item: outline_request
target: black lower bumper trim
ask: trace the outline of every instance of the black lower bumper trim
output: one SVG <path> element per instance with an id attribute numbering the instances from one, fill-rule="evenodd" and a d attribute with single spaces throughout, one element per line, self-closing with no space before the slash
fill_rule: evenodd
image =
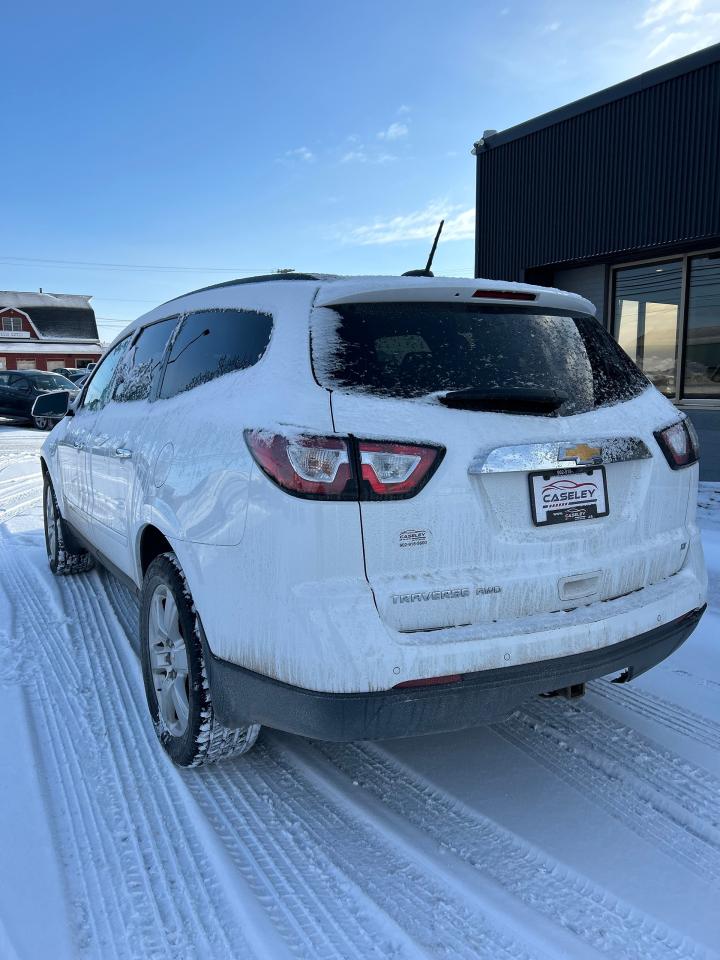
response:
<path id="1" fill-rule="evenodd" d="M 255 722 L 288 732 L 328 741 L 377 740 L 462 729 L 501 719 L 528 698 L 624 670 L 630 680 L 668 657 L 690 636 L 705 610 L 704 605 L 669 623 L 622 642 L 588 652 L 532 663 L 467 674 L 457 683 L 365 693 L 326 693 L 295 687 L 251 671 L 207 653 L 206 659 L 213 703 L 220 722 L 237 728 Z"/>

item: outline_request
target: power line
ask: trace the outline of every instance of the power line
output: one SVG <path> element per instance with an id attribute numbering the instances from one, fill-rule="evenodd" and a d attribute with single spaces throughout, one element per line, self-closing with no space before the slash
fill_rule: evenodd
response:
<path id="1" fill-rule="evenodd" d="M 123 298 L 107 297 L 92 295 L 93 300 L 100 301 L 114 302 L 131 303 L 147 303 L 156 304 L 158 303 L 157 299 L 139 299 Z"/>
<path id="2" fill-rule="evenodd" d="M 264 267 L 233 267 L 189 266 L 117 263 L 19 257 L 0 254 L 0 260 L 10 265 L 25 266 L 38 264 L 65 269 L 107 269 L 123 271 L 133 270 L 146 271 L 153 270 L 157 271 L 187 273 L 230 273 L 234 274 L 271 272 L 272 268 Z"/>

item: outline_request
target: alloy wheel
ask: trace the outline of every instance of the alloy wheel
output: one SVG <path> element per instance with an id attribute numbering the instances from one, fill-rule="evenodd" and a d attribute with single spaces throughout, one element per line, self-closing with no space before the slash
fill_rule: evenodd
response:
<path id="1" fill-rule="evenodd" d="M 159 584 L 152 595 L 149 611 L 148 636 L 150 663 L 159 712 L 164 726 L 172 736 L 181 737 L 189 723 L 189 680 L 187 650 L 180 626 L 177 605 L 172 592 L 165 584 Z"/>
<path id="2" fill-rule="evenodd" d="M 46 533 L 46 544 L 48 557 L 51 561 L 55 558 L 57 543 L 57 526 L 56 511 L 52 489 L 48 483 L 45 489 L 45 511 Z"/>

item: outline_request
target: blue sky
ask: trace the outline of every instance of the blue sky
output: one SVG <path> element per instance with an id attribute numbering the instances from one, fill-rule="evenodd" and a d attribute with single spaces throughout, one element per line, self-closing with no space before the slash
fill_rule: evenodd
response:
<path id="1" fill-rule="evenodd" d="M 469 149 L 485 128 L 505 128 L 720 39 L 720 0 L 604 0 L 599 3 L 511 0 L 494 4 L 473 0 L 366 0 L 362 3 L 323 0 L 244 2 L 79 2 L 10 4 L 4 7 L 0 105 L 5 141 L 0 157 L 0 197 L 4 227 L 0 244 L 0 289 L 90 293 L 105 337 L 151 306 L 188 289 L 240 275 L 286 267 L 346 273 L 398 273 L 423 264 L 438 219 L 448 218 L 447 236 L 436 255 L 436 272 L 472 276 L 474 165 Z"/>

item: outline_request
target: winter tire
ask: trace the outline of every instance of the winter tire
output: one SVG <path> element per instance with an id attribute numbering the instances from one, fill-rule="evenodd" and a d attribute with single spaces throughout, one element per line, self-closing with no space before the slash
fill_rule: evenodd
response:
<path id="1" fill-rule="evenodd" d="M 85 551 L 71 552 L 66 544 L 62 521 L 54 491 L 49 478 L 45 475 L 43 495 L 43 508 L 46 550 L 51 571 L 56 575 L 68 575 L 86 572 L 94 567 L 94 561 L 91 555 Z"/>
<path id="2" fill-rule="evenodd" d="M 158 738 L 171 759 L 180 766 L 188 767 L 245 753 L 255 744 L 260 728 L 257 724 L 241 729 L 231 729 L 222 725 L 215 716 L 204 660 L 202 625 L 193 605 L 190 592 L 182 570 L 174 553 L 164 553 L 152 561 L 144 577 L 140 603 L 140 643 L 143 674 L 148 705 Z"/>

